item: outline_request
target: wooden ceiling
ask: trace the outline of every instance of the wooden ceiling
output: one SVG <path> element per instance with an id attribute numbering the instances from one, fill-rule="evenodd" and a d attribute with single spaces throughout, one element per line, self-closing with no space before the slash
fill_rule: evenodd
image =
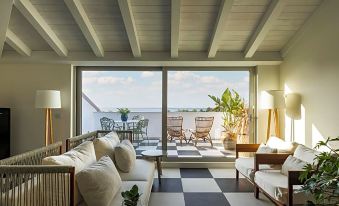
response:
<path id="1" fill-rule="evenodd" d="M 30 56 L 33 51 L 55 51 L 60 57 L 67 57 L 69 52 L 87 52 L 97 57 L 104 57 L 106 52 L 130 52 L 135 57 L 142 57 L 143 52 L 167 52 L 173 58 L 180 57 L 180 52 L 204 52 L 208 58 L 214 58 L 218 52 L 241 52 L 247 58 L 251 58 L 257 51 L 268 52 L 279 52 L 297 32 L 320 5 L 323 0 L 2 0 L 9 3 L 0 3 L 0 7 L 8 6 L 11 10 L 9 20 L 3 19 L 0 23 L 2 27 L 7 27 L 6 31 L 0 30 L 0 54 L 15 51 L 24 56 Z M 2 12 L 1 17 L 6 14 Z"/>

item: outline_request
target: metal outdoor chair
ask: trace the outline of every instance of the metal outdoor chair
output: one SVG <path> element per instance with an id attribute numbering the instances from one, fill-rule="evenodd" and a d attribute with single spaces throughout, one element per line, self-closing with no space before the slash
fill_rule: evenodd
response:
<path id="1" fill-rule="evenodd" d="M 127 122 L 127 128 L 132 130 L 136 128 L 136 124 L 134 123 L 129 122 L 128 124 Z M 140 115 L 136 115 L 132 117 L 132 120 L 140 120 L 144 119 L 144 117 Z"/>
<path id="2" fill-rule="evenodd" d="M 191 130 L 191 135 L 189 141 L 194 140 L 195 140 L 195 146 L 197 145 L 198 141 L 198 139 L 203 139 L 205 143 L 206 142 L 206 138 L 211 144 L 211 147 L 213 147 L 213 143 L 211 137 L 210 132 L 213 125 L 214 119 L 214 117 L 196 117 L 195 120 L 196 129 L 195 130 Z"/>
<path id="3" fill-rule="evenodd" d="M 183 117 L 181 116 L 177 116 L 179 117 L 168 117 L 167 120 L 167 138 L 172 141 L 174 138 L 178 138 L 180 140 L 180 144 L 182 144 L 182 140 L 185 140 L 186 144 L 187 142 L 186 138 L 185 133 L 182 127 L 183 123 Z"/>
<path id="4" fill-rule="evenodd" d="M 117 130 L 121 130 L 122 128 L 122 127 L 116 124 L 113 119 L 107 118 L 108 117 L 104 117 L 100 119 L 101 126 L 102 130 L 109 131 Z"/>
<path id="5" fill-rule="evenodd" d="M 143 139 L 144 139 L 144 135 L 148 141 L 149 140 L 148 135 L 148 129 L 149 119 L 142 119 L 138 121 L 135 127 L 135 128 L 132 129 L 134 136 L 135 134 L 138 138 L 139 141 L 140 134 Z"/>

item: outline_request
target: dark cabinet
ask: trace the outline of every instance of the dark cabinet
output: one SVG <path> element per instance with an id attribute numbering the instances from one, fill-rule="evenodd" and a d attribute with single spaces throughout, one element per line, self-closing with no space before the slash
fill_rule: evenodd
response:
<path id="1" fill-rule="evenodd" d="M 0 108 L 0 159 L 2 159 L 6 158 L 10 156 L 10 109 L 6 108 Z"/>

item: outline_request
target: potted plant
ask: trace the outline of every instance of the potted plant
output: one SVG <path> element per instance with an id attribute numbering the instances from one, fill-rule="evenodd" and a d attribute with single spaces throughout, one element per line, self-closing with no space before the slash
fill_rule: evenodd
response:
<path id="1" fill-rule="evenodd" d="M 245 127 L 247 127 L 247 110 L 243 100 L 237 92 L 233 90 L 231 91 L 228 87 L 224 92 L 220 98 L 211 95 L 207 95 L 214 101 L 215 105 L 213 111 L 219 112 L 223 112 L 223 125 L 224 131 L 222 131 L 221 138 L 224 144 L 224 148 L 229 150 L 234 149 L 236 144 L 238 135 L 243 133 Z"/>
<path id="2" fill-rule="evenodd" d="M 121 120 L 123 121 L 127 121 L 128 119 L 128 115 L 130 112 L 131 111 L 127 108 L 118 108 L 118 111 L 121 115 Z"/>
<path id="3" fill-rule="evenodd" d="M 321 141 L 314 147 L 317 149 L 323 146 L 328 148 L 330 152 L 323 152 L 316 156 L 312 164 L 307 164 L 304 169 L 299 178 L 302 181 L 304 181 L 301 191 L 303 191 L 307 193 L 311 193 L 314 197 L 317 205 L 320 204 L 338 204 L 339 200 L 339 149 L 334 149 L 329 146 L 330 142 L 338 144 L 339 137 L 335 138 L 329 138 L 325 141 Z M 314 205 L 314 202 L 308 202 L 309 205 Z"/>
<path id="4" fill-rule="evenodd" d="M 123 199 L 122 205 L 125 206 L 137 206 L 139 199 L 142 194 L 139 194 L 138 190 L 138 186 L 137 185 L 133 185 L 133 187 L 131 189 L 124 192 L 121 192 L 121 197 L 122 195 Z"/>

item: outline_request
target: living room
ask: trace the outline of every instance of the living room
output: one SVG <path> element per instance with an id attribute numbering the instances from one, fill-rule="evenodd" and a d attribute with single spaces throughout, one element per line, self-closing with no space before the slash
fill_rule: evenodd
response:
<path id="1" fill-rule="evenodd" d="M 330 187 L 324 197 L 307 183 L 323 180 L 321 175 L 318 179 L 307 178 L 299 181 L 300 174 L 291 171 L 306 169 L 305 165 L 318 164 L 322 154 L 327 156 L 329 161 L 338 162 L 338 116 L 335 109 L 339 102 L 338 90 L 339 62 L 339 0 L 113 0 L 1 0 L 0 5 L 0 105 L 1 162 L 0 171 L 3 184 L 0 205 L 127 205 L 121 192 L 130 190 L 135 183 L 141 191 L 137 205 L 277 205 L 306 204 L 308 200 L 321 204 L 338 204 L 338 172 L 338 164 L 333 164 Z M 39 179 L 54 174 L 56 179 L 42 183 L 44 187 L 53 185 L 58 178 L 66 177 L 65 189 L 57 188 L 39 191 Z M 84 176 L 100 164 L 106 165 L 114 177 L 104 172 L 93 179 Z M 102 196 L 90 191 L 102 180 L 112 181 L 104 186 Z M 90 150 L 95 155 L 75 158 L 77 152 L 81 153 L 85 150 Z M 290 190 L 289 182 L 294 176 L 299 189 Z M 61 158 L 80 159 L 81 164 L 68 160 L 61 165 Z M 119 161 L 114 154 L 118 148 L 123 155 Z M 267 169 L 275 171 L 265 172 L 270 164 L 277 166 Z M 321 141 L 325 141 L 321 147 L 315 147 Z M 126 162 L 130 162 L 128 169 L 124 168 Z M 300 195 L 301 184 L 305 191 Z M 203 120 L 206 125 L 198 128 Z M 100 154 L 100 146 L 106 148 Z"/>

